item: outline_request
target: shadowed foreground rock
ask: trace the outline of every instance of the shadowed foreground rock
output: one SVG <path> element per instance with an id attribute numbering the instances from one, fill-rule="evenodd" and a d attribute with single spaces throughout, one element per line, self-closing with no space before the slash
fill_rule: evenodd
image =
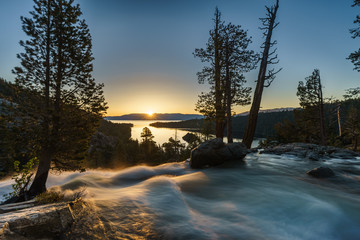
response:
<path id="1" fill-rule="evenodd" d="M 307 172 L 308 175 L 318 178 L 326 178 L 335 176 L 335 174 L 330 168 L 324 167 L 318 167 L 320 168 L 316 168 L 311 170 Z"/>
<path id="2" fill-rule="evenodd" d="M 194 149 L 192 150 L 190 160 L 190 168 L 201 168 L 219 165 L 228 161 L 239 160 L 243 160 L 243 159 L 249 151 L 243 143 L 233 143 L 225 144 L 220 137 L 212 140 L 204 142 Z"/>
<path id="3" fill-rule="evenodd" d="M 90 205 L 82 200 L 76 200 L 76 201 L 65 203 L 46 204 L 46 205 L 35 206 L 33 201 L 21 203 L 5 205 L 1 206 L 2 215 L 0 213 L 0 239 L 5 240 L 59 239 L 106 239 L 105 229 L 102 223 Z"/>

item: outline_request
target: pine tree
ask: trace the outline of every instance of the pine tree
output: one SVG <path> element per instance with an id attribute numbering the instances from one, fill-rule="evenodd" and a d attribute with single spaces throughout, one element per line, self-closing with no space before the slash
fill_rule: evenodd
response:
<path id="1" fill-rule="evenodd" d="M 350 54 L 348 58 L 354 65 L 354 69 L 360 72 L 360 47 L 358 50 Z M 355 24 L 359 25 L 358 27 L 351 29 L 350 30 L 350 34 L 351 32 L 352 36 L 354 39 L 360 37 L 360 19 L 360 15 L 357 15 L 355 21 L 354 19 L 354 24 Z M 353 7 L 358 6 L 360 6 L 360 0 L 354 0 L 354 4 L 352 5 Z"/>
<path id="2" fill-rule="evenodd" d="M 324 114 L 324 106 L 321 80 L 320 75 L 320 71 L 317 69 L 315 69 L 311 76 L 307 77 L 305 83 L 300 80 L 298 87 L 297 96 L 299 97 L 299 101 L 300 106 L 304 109 L 304 111 L 301 118 L 308 123 L 304 124 L 307 128 L 315 126 L 315 130 L 313 127 L 309 132 L 315 133 L 319 133 L 320 140 L 320 144 L 326 145 L 326 136 Z"/>
<path id="3" fill-rule="evenodd" d="M 242 85 L 246 82 L 243 73 L 248 71 L 254 68 L 257 56 L 253 51 L 247 49 L 251 39 L 247 36 L 247 32 L 237 25 L 229 24 L 225 25 L 221 19 L 221 15 L 218 8 L 215 9 L 214 28 L 210 32 L 210 37 L 207 43 L 206 49 L 196 49 L 194 53 L 194 57 L 199 57 L 201 61 L 210 63 L 210 66 L 205 66 L 202 71 L 198 73 L 198 79 L 200 84 L 206 81 L 210 84 L 210 91 L 207 93 L 201 93 L 195 109 L 204 115 L 209 119 L 215 119 L 215 129 L 216 137 L 223 138 L 226 123 L 228 127 L 228 139 L 232 140 L 232 126 L 231 122 L 232 114 L 232 106 L 237 105 L 244 105 L 249 104 L 249 96 L 251 89 Z"/>
<path id="4" fill-rule="evenodd" d="M 275 5 L 270 7 L 266 7 L 267 14 L 265 18 L 260 18 L 263 25 L 260 29 L 264 31 L 263 36 L 265 37 L 265 41 L 262 46 L 263 49 L 256 87 L 254 93 L 253 100 L 249 115 L 248 120 L 243 139 L 243 143 L 250 149 L 254 137 L 257 123 L 258 115 L 261 103 L 262 95 L 264 87 L 269 87 L 272 82 L 275 78 L 275 76 L 281 69 L 277 70 L 273 69 L 268 70 L 268 65 L 274 64 L 278 64 L 276 49 L 271 52 L 270 53 L 270 49 L 276 45 L 277 41 L 272 41 L 272 37 L 273 31 L 278 25 L 276 21 L 277 12 L 279 7 L 279 0 L 277 0 Z"/>
<path id="5" fill-rule="evenodd" d="M 224 107 L 226 112 L 227 134 L 228 143 L 233 143 L 232 122 L 232 105 L 240 105 L 242 106 L 250 104 L 250 96 L 251 88 L 243 86 L 246 82 L 243 73 L 254 69 L 258 56 L 252 51 L 247 49 L 251 39 L 247 36 L 247 32 L 237 25 L 230 24 L 225 25 L 222 32 L 223 38 L 223 63 L 224 95 Z"/>
<path id="6" fill-rule="evenodd" d="M 40 162 L 29 194 L 34 196 L 46 190 L 46 181 L 51 167 L 60 170 L 77 170 L 81 169 L 80 163 L 87 151 L 90 138 L 106 110 L 106 104 L 103 97 L 102 84 L 96 84 L 91 74 L 93 67 L 92 63 L 93 59 L 92 52 L 91 36 L 84 20 L 80 18 L 82 13 L 78 4 L 75 5 L 73 0 L 34 0 L 35 5 L 30 18 L 21 17 L 23 29 L 30 39 L 19 43 L 24 47 L 25 52 L 17 55 L 21 62 L 21 67 L 16 67 L 13 71 L 16 75 L 16 84 L 29 89 L 40 96 L 38 102 L 30 102 L 22 107 L 22 111 L 27 113 L 33 120 L 33 128 L 40 128 L 38 153 Z"/>
<path id="7" fill-rule="evenodd" d="M 202 93 L 206 98 L 210 97 L 211 101 L 213 101 L 212 105 L 214 106 L 215 132 L 217 138 L 223 138 L 224 132 L 225 112 L 222 105 L 223 93 L 221 83 L 221 54 L 222 39 L 220 33 L 220 29 L 223 28 L 223 22 L 221 19 L 221 14 L 218 8 L 216 7 L 214 15 L 214 28 L 209 31 L 210 37 L 206 45 L 206 49 L 195 49 L 194 56 L 200 58 L 202 62 L 206 62 L 210 63 L 210 66 L 205 66 L 202 71 L 198 73 L 198 80 L 201 84 L 207 81 L 211 86 L 211 90 L 210 95 L 205 94 L 207 93 Z M 200 97 L 200 99 L 204 97 Z"/>

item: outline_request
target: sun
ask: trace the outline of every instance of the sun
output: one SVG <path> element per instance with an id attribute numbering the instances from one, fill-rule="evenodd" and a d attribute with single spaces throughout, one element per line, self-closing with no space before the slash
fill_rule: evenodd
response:
<path id="1" fill-rule="evenodd" d="M 150 116 L 151 116 L 155 113 L 154 112 L 150 110 L 146 112 L 148 113 L 147 114 Z"/>

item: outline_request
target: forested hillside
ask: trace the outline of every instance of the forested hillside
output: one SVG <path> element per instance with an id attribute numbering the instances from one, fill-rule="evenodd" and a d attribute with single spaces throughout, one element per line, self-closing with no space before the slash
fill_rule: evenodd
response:
<path id="1" fill-rule="evenodd" d="M 294 120 L 293 111 L 283 111 L 285 112 L 280 112 L 260 113 L 258 118 L 258 122 L 255 133 L 255 137 L 259 138 L 270 137 L 275 136 L 275 130 L 274 126 L 278 123 L 283 121 L 287 118 L 290 122 Z M 197 131 L 202 131 L 205 127 L 205 120 L 201 119 L 195 119 L 191 120 L 177 122 L 158 122 L 149 124 L 154 127 L 165 128 L 182 128 Z M 238 138 L 242 138 L 248 118 L 248 116 L 239 116 L 233 118 L 233 129 L 234 137 Z M 226 127 L 225 130 L 226 133 Z"/>

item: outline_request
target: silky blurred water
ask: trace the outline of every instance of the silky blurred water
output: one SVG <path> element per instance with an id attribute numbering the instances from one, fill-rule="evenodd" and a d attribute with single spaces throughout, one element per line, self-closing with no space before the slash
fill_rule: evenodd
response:
<path id="1" fill-rule="evenodd" d="M 189 168 L 187 162 L 166 164 L 155 167 L 139 166 L 116 171 L 90 171 L 83 173 L 67 173 L 49 176 L 48 186 L 61 186 L 63 190 L 67 189 L 74 190 L 86 185 L 87 198 L 95 204 L 99 216 L 109 230 L 109 239 L 276 239 L 360 239 L 360 159 L 349 160 L 331 159 L 324 162 L 316 162 L 291 156 L 282 156 L 250 154 L 246 157 L 246 163 L 230 163 L 224 166 L 197 171 Z M 328 166 L 335 171 L 336 177 L 325 179 L 316 179 L 307 175 L 306 171 L 320 166 Z M 2 181 L 0 185 L 0 189 L 2 193 L 7 191 L 10 181 Z"/>

